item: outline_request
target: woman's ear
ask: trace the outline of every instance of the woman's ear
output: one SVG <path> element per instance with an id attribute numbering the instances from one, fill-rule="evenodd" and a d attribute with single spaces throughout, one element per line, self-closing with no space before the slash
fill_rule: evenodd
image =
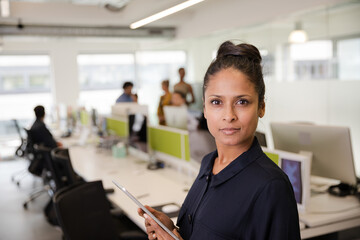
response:
<path id="1" fill-rule="evenodd" d="M 260 106 L 258 115 L 261 119 L 265 114 L 265 103 L 264 100 Z"/>

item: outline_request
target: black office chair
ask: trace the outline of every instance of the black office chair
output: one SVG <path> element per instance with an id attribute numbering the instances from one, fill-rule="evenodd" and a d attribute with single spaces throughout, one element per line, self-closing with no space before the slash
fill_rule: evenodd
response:
<path id="1" fill-rule="evenodd" d="M 13 119 L 13 122 L 16 129 L 18 133 L 20 140 L 20 146 L 16 149 L 15 154 L 17 157 L 24 158 L 24 157 L 28 159 L 27 155 L 26 157 L 28 143 L 26 131 L 23 129 L 21 129 L 16 119 Z M 16 183 L 17 186 L 20 186 L 20 182 L 26 177 L 31 175 L 29 173 L 27 167 L 23 169 L 12 174 L 11 179 L 11 181 Z"/>
<path id="2" fill-rule="evenodd" d="M 69 150 L 66 148 L 56 148 L 51 151 L 51 156 L 53 160 L 55 165 L 58 169 L 58 170 L 62 175 L 62 183 L 61 187 L 70 186 L 68 185 L 74 184 L 78 182 L 84 182 L 84 181 L 74 170 L 71 161 L 69 153 Z"/>
<path id="3" fill-rule="evenodd" d="M 56 172 L 54 168 L 50 153 L 51 149 L 43 146 L 34 144 L 32 153 L 34 157 L 28 169 L 32 173 L 37 176 L 41 176 L 43 183 L 41 187 L 34 189 L 27 200 L 23 203 L 23 207 L 27 210 L 28 204 L 46 192 L 51 198 L 59 185 L 60 185 L 60 176 Z"/>
<path id="4" fill-rule="evenodd" d="M 138 240 L 147 239 L 147 235 L 139 229 L 122 229 L 119 234 L 117 231 L 115 220 L 110 213 L 110 205 L 106 197 L 101 180 L 93 182 L 80 182 L 64 188 L 54 194 L 53 201 L 58 222 L 63 232 L 63 238 L 66 239 L 89 240 L 96 239 L 111 240 L 115 239 Z"/>

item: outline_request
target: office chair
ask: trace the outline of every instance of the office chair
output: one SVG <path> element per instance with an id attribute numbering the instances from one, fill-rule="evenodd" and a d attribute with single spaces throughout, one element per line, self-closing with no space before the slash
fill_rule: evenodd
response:
<path id="1" fill-rule="evenodd" d="M 61 187 L 69 186 L 70 185 L 79 182 L 84 182 L 84 180 L 75 172 L 71 163 L 71 161 L 69 151 L 67 148 L 56 148 L 51 151 L 51 156 L 53 160 L 55 165 L 62 176 Z"/>
<path id="2" fill-rule="evenodd" d="M 51 157 L 50 153 L 51 149 L 43 146 L 34 144 L 33 149 L 34 158 L 31 163 L 29 167 L 29 171 L 38 176 L 41 176 L 43 181 L 43 186 L 34 190 L 29 197 L 23 204 L 24 209 L 27 209 L 27 205 L 35 199 L 42 195 L 44 193 L 48 193 L 49 196 L 52 197 L 54 192 L 55 192 L 57 187 L 60 185 L 60 181 L 61 177 L 59 175 L 56 171 L 53 163 Z"/>
<path id="3" fill-rule="evenodd" d="M 62 175 L 62 185 L 61 187 L 67 186 L 80 182 L 85 182 L 85 181 L 81 176 L 77 174 L 73 168 L 71 161 L 69 152 L 68 148 L 56 148 L 51 151 L 51 156 L 57 167 L 61 169 L 58 170 L 61 171 Z M 107 193 L 113 193 L 115 189 L 105 189 L 106 194 Z"/>
<path id="4" fill-rule="evenodd" d="M 80 182 L 64 188 L 54 194 L 53 201 L 58 222 L 63 232 L 63 239 L 76 239 L 80 240 L 85 239 L 87 240 L 98 239 L 108 240 L 119 239 L 127 240 L 134 239 L 140 240 L 147 239 L 147 235 L 138 229 L 129 231 L 123 230 L 119 233 L 117 232 L 116 223 L 110 213 L 110 205 L 106 197 L 104 189 L 101 181 L 96 181 L 92 182 Z"/>
<path id="5" fill-rule="evenodd" d="M 13 122 L 15 127 L 17 131 L 21 142 L 20 146 L 16 149 L 15 154 L 16 156 L 21 158 L 25 157 L 27 158 L 26 154 L 28 142 L 26 137 L 22 132 L 17 120 L 13 118 Z M 16 183 L 17 186 L 20 186 L 20 182 L 26 177 L 31 175 L 29 173 L 27 167 L 19 171 L 18 171 L 12 174 L 11 179 L 11 181 Z"/>

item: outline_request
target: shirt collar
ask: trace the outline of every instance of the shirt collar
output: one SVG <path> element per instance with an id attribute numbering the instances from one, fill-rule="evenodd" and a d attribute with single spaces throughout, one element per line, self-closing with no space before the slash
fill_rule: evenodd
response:
<path id="1" fill-rule="evenodd" d="M 256 137 L 255 137 L 253 142 L 249 150 L 245 152 L 240 155 L 219 173 L 215 175 L 212 174 L 212 170 L 215 158 L 218 156 L 217 150 L 211 153 L 204 157 L 205 163 L 206 164 L 202 169 L 199 174 L 199 179 L 204 178 L 202 177 L 213 175 L 210 187 L 215 187 L 225 182 L 240 172 L 250 164 L 260 157 L 263 153 L 260 145 Z"/>

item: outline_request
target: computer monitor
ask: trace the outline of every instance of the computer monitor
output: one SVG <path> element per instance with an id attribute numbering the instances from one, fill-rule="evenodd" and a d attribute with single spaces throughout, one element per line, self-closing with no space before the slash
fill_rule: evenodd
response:
<path id="1" fill-rule="evenodd" d="M 187 130 L 187 123 L 188 111 L 186 106 L 164 106 L 164 113 L 165 117 L 166 125 L 170 127 L 182 129 Z"/>
<path id="2" fill-rule="evenodd" d="M 263 147 L 263 150 L 267 156 L 277 164 L 287 175 L 292 185 L 295 197 L 297 204 L 299 210 L 305 210 L 310 202 L 310 170 L 311 160 L 309 156 L 306 156 L 289 152 L 282 151 L 276 150 L 270 150 Z"/>
<path id="3" fill-rule="evenodd" d="M 301 151 L 307 151 L 312 153 L 312 161 L 311 174 L 318 176 L 340 180 L 341 182 L 353 185 L 356 185 L 356 176 L 353 157 L 350 134 L 350 130 L 346 127 L 326 126 L 298 123 L 276 123 L 274 122 L 270 124 L 274 143 L 274 148 L 281 150 L 298 153 Z"/>
<path id="4" fill-rule="evenodd" d="M 190 158 L 195 161 L 200 163 L 205 155 L 215 150 L 216 150 L 216 146 L 214 137 L 209 132 L 207 127 L 207 123 L 202 112 L 197 113 L 193 112 L 188 112 L 188 124 L 187 126 L 189 134 L 189 138 Z"/>
<path id="5" fill-rule="evenodd" d="M 265 133 L 258 131 L 257 132 L 256 130 L 255 135 L 257 138 L 260 145 L 260 146 L 264 147 L 268 147 L 267 146 L 266 136 Z"/>

